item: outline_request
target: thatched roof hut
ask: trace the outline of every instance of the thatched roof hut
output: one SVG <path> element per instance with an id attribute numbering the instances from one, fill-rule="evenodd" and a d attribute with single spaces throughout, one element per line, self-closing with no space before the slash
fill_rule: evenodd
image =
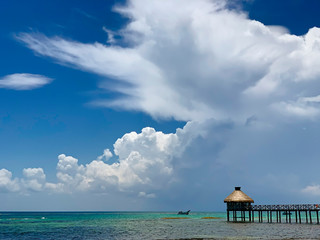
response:
<path id="1" fill-rule="evenodd" d="M 225 203 L 232 203 L 230 202 L 239 203 L 254 203 L 254 200 L 247 195 L 243 192 L 241 191 L 241 187 L 235 187 L 235 190 L 226 198 L 224 200 Z"/>

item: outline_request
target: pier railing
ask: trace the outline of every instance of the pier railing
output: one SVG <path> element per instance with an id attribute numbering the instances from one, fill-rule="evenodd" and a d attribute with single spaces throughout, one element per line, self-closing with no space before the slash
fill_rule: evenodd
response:
<path id="1" fill-rule="evenodd" d="M 235 211 L 282 211 L 294 211 L 298 210 L 313 211 L 320 211 L 320 204 L 280 204 L 276 205 L 252 205 L 246 206 L 236 205 L 232 205 L 228 206 L 228 210 Z"/>
<path id="2" fill-rule="evenodd" d="M 250 210 L 256 211 L 260 210 L 265 211 L 287 211 L 304 210 L 308 210 L 306 211 L 315 210 L 320 210 L 320 204 L 289 204 L 287 205 L 252 205 Z"/>

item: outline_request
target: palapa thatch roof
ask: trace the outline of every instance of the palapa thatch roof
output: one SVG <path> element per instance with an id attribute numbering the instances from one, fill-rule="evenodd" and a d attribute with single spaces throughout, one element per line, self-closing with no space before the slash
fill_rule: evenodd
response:
<path id="1" fill-rule="evenodd" d="M 235 190 L 226 198 L 224 200 L 225 204 L 227 202 L 243 202 L 254 203 L 254 200 L 250 198 L 250 197 L 240 190 L 241 188 L 239 187 L 235 187 Z"/>

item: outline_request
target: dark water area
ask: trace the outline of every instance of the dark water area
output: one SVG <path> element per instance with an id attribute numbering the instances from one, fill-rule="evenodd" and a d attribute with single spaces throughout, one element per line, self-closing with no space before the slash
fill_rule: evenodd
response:
<path id="1" fill-rule="evenodd" d="M 0 212 L 0 240 L 19 239 L 25 240 L 30 239 L 90 239 L 94 240 L 125 239 L 320 239 L 320 225 L 313 224 L 261 223 L 229 223 L 225 221 L 226 213 L 208 212 L 204 213 L 196 212 L 184 217 L 175 213 L 155 212 Z"/>

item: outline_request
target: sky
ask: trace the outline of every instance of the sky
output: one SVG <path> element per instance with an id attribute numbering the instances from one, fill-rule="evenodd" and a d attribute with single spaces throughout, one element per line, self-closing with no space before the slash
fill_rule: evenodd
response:
<path id="1" fill-rule="evenodd" d="M 320 194 L 320 147 L 320 35 L 320 2 L 315 0 L 97 0 L 93 2 L 81 0 L 30 1 L 6 0 L 0 2 L 0 44 L 1 48 L 0 69 L 0 211 L 177 211 L 190 209 L 194 211 L 225 211 L 223 200 L 237 185 L 258 204 L 318 203 Z"/>

